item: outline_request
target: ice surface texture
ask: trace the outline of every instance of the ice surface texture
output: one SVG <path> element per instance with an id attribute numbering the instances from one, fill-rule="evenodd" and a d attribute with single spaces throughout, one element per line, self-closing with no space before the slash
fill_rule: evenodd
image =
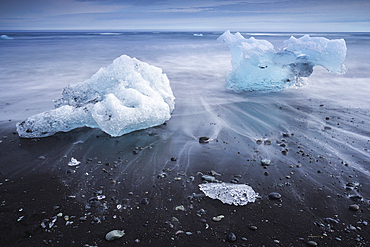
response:
<path id="1" fill-rule="evenodd" d="M 102 68 L 89 79 L 83 82 L 71 84 L 65 88 L 61 98 L 54 101 L 56 109 L 44 112 L 30 117 L 26 120 L 17 124 L 17 131 L 21 137 L 29 138 L 50 136 L 57 132 L 61 131 L 66 132 L 79 127 L 87 126 L 93 128 L 100 128 L 105 132 L 112 136 L 119 136 L 137 130 L 159 125 L 170 119 L 170 115 L 174 108 L 174 98 L 167 75 L 163 74 L 161 69 L 147 64 L 136 59 L 124 55 L 114 60 L 112 64 L 105 68 Z"/>
<path id="2" fill-rule="evenodd" d="M 243 184 L 219 183 L 209 183 L 205 184 L 200 184 L 199 186 L 201 191 L 205 192 L 205 195 L 213 199 L 217 199 L 227 204 L 231 205 L 233 204 L 237 206 L 240 205 L 242 206 L 247 204 L 249 202 L 254 202 L 256 198 L 257 194 L 250 186 Z"/>
<path id="3" fill-rule="evenodd" d="M 270 42 L 253 38 L 245 39 L 240 33 L 232 34 L 227 31 L 219 37 L 217 41 L 223 41 L 227 43 L 230 49 L 232 60 L 232 71 L 227 74 L 226 79 L 226 87 L 237 92 L 246 91 L 278 91 L 285 88 L 293 86 L 301 86 L 305 84 L 305 78 L 312 74 L 314 66 L 320 65 L 332 73 L 342 74 L 346 72 L 343 63 L 346 56 L 346 44 L 344 39 L 339 39 L 331 40 L 321 37 L 310 37 L 306 35 L 298 39 L 292 36 L 289 40 L 284 41 L 283 46 L 280 50 L 276 50 Z"/>

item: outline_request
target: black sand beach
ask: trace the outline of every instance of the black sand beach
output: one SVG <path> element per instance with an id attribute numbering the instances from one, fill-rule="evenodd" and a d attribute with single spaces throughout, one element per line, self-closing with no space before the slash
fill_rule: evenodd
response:
<path id="1" fill-rule="evenodd" d="M 112 138 L 96 129 L 83 128 L 41 139 L 21 139 L 15 132 L 13 121 L 2 123 L 1 162 L 1 199 L 0 216 L 1 246 L 122 246 L 300 246 L 359 246 L 367 246 L 369 242 L 369 178 L 357 167 L 330 155 L 325 156 L 325 142 L 332 144 L 322 133 L 330 131 L 330 139 L 343 138 L 344 130 L 363 136 L 364 126 L 354 127 L 353 121 L 360 125 L 362 120 L 356 117 L 345 119 L 335 117 L 335 110 L 319 105 L 310 112 L 326 120 L 327 126 L 315 132 L 323 145 L 315 150 L 306 148 L 310 144 L 304 142 L 304 133 L 295 132 L 281 133 L 271 138 L 267 135 L 253 142 L 221 131 L 217 137 L 208 143 L 199 143 L 198 139 L 176 135 L 175 126 L 181 118 L 175 116 L 165 125 L 132 133 L 118 138 Z M 261 196 L 256 201 L 245 206 L 233 206 L 205 197 L 192 196 L 201 193 L 197 186 L 202 182 L 202 174 L 213 175 L 220 181 L 248 184 Z M 105 234 L 114 229 L 124 230 L 126 234 L 122 238 L 109 242 L 105 240 Z M 71 167 L 67 165 L 72 156 L 82 162 L 78 167 Z M 273 200 L 267 196 L 272 192 L 280 193 L 282 198 Z M 272 163 L 267 166 L 261 165 L 261 160 L 268 156 Z M 366 162 L 360 154 L 353 152 L 357 156 L 358 164 Z M 366 147 L 369 143 L 360 138 L 355 142 Z M 368 113 L 360 112 L 358 117 L 369 118 Z M 47 225 L 59 214 L 52 228 Z M 212 217 L 224 215 L 217 223 Z M 236 235 L 236 240 L 228 238 L 229 233 Z M 344 144 L 342 152 L 351 152 Z M 359 210 L 349 208 L 355 204 L 359 206 Z M 299 124 L 307 124 L 307 120 L 301 120 Z M 171 136 L 163 137 L 167 132 L 172 132 Z M 369 151 L 364 148 L 364 156 Z"/>

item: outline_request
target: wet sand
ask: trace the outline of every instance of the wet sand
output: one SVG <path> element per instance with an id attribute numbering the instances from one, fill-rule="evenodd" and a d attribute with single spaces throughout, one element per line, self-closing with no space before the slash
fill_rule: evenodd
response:
<path id="1" fill-rule="evenodd" d="M 114 139 L 97 129 L 83 128 L 41 139 L 22 139 L 15 133 L 14 122 L 2 122 L 0 187 L 1 191 L 0 224 L 1 246 L 119 246 L 123 245 L 148 246 L 306 246 L 315 242 L 319 246 L 365 246 L 369 244 L 369 180 L 365 169 L 361 170 L 361 164 L 367 165 L 366 157 L 368 150 L 364 149 L 363 157 L 353 151 L 348 151 L 348 145 L 343 145 L 342 153 L 351 152 L 358 160 L 357 165 L 344 162 L 330 153 L 325 155 L 326 146 L 309 149 L 312 139 L 318 139 L 323 143 L 340 138 L 345 139 L 345 135 L 334 128 L 339 125 L 345 130 L 363 137 L 362 128 L 354 127 L 343 117 L 344 109 L 339 120 L 335 115 L 336 110 L 317 105 L 316 109 L 305 109 L 312 114 L 326 119 L 328 127 L 312 131 L 319 136 L 305 141 L 307 133 L 295 131 L 266 134 L 257 140 L 220 129 L 216 136 L 211 136 L 210 143 L 202 144 L 197 141 L 201 134 L 191 136 L 177 130 L 185 114 L 177 117 L 175 110 L 173 118 L 165 125 L 136 132 Z M 232 206 L 206 197 L 194 198 L 193 193 L 199 194 L 198 185 L 202 183 L 201 174 L 209 174 L 212 170 L 217 172 L 216 179 L 225 182 L 238 179 L 238 183 L 250 185 L 261 197 L 245 206 Z M 125 236 L 110 243 L 104 239 L 106 233 L 114 229 L 125 230 Z M 71 156 L 82 162 L 78 167 L 68 167 Z M 272 200 L 267 197 L 272 192 L 279 192 L 282 197 L 278 200 Z M 267 157 L 271 160 L 270 166 L 262 166 L 260 160 Z M 355 142 L 366 147 L 366 140 L 358 138 Z M 227 238 L 230 233 L 235 233 L 236 241 L 232 242 Z M 360 205 L 358 211 L 348 209 L 351 204 Z M 216 222 L 211 219 L 219 215 L 225 215 L 221 221 Z M 51 229 L 48 224 L 60 213 Z M 345 187 L 350 182 L 356 183 L 352 189 Z M 205 128 L 212 128 L 213 123 L 209 122 Z M 175 210 L 183 204 L 185 210 Z M 366 113 L 360 112 L 358 116 L 366 117 Z M 330 131 L 329 138 L 323 134 Z M 302 125 L 308 120 L 299 120 Z M 283 111 L 284 107 L 276 107 Z"/>

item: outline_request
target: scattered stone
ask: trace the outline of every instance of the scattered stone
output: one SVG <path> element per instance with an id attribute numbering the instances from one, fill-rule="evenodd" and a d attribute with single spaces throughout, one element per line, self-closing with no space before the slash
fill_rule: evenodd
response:
<path id="1" fill-rule="evenodd" d="M 332 218 L 326 218 L 322 219 L 325 220 L 323 221 L 329 224 L 333 224 L 334 223 L 338 224 L 339 222 L 339 221 Z"/>
<path id="2" fill-rule="evenodd" d="M 272 141 L 271 143 L 271 140 L 265 140 L 264 143 L 264 145 L 271 145 Z"/>
<path id="3" fill-rule="evenodd" d="M 249 229 L 255 231 L 258 229 L 257 226 L 250 226 Z"/>
<path id="4" fill-rule="evenodd" d="M 182 205 L 175 207 L 175 210 L 178 211 L 185 211 L 185 207 Z"/>
<path id="5" fill-rule="evenodd" d="M 210 173 L 211 176 L 221 176 L 221 174 L 216 172 L 217 171 L 211 170 Z"/>
<path id="6" fill-rule="evenodd" d="M 199 139 L 199 143 L 209 143 L 209 138 L 207 137 L 200 137 Z"/>
<path id="7" fill-rule="evenodd" d="M 349 190 L 353 190 L 358 188 L 360 184 L 356 182 L 348 182 L 346 185 L 346 189 Z"/>
<path id="8" fill-rule="evenodd" d="M 351 205 L 349 207 L 350 210 L 357 211 L 360 209 L 359 205 L 355 204 Z"/>
<path id="9" fill-rule="evenodd" d="M 145 205 L 149 204 L 148 198 L 142 198 L 141 203 L 141 204 Z"/>
<path id="10" fill-rule="evenodd" d="M 211 219 L 216 222 L 217 222 L 221 221 L 224 217 L 224 215 L 218 215 L 220 216 L 216 216 Z"/>
<path id="11" fill-rule="evenodd" d="M 46 158 L 45 156 L 39 156 L 38 159 L 43 160 L 47 159 Z"/>
<path id="12" fill-rule="evenodd" d="M 317 246 L 318 244 L 316 242 L 312 241 L 308 241 L 307 244 L 309 246 Z"/>
<path id="13" fill-rule="evenodd" d="M 281 194 L 280 194 L 276 192 L 272 192 L 268 195 L 270 199 L 280 199 L 281 198 Z"/>
<path id="14" fill-rule="evenodd" d="M 267 176 L 269 175 L 269 172 L 265 171 L 267 172 L 264 172 L 264 175 Z"/>
<path id="15" fill-rule="evenodd" d="M 260 139 L 255 142 L 259 145 L 261 145 L 263 142 L 263 140 L 260 140 Z"/>
<path id="16" fill-rule="evenodd" d="M 76 170 L 70 169 L 69 168 L 66 172 L 67 174 L 71 174 L 76 173 Z"/>
<path id="17" fill-rule="evenodd" d="M 123 237 L 125 235 L 124 231 L 118 230 L 113 230 L 109 232 L 108 232 L 105 237 L 107 241 L 112 241 L 119 238 Z"/>
<path id="18" fill-rule="evenodd" d="M 186 235 L 190 236 L 191 234 L 192 236 L 192 232 L 186 232 Z"/>
<path id="19" fill-rule="evenodd" d="M 177 158 L 176 157 L 172 157 L 171 160 L 172 161 L 177 161 Z"/>
<path id="20" fill-rule="evenodd" d="M 288 133 L 283 133 L 283 137 L 290 137 L 290 134 Z"/>
<path id="21" fill-rule="evenodd" d="M 216 180 L 214 176 L 207 175 L 203 175 L 202 178 L 204 180 L 210 182 L 212 182 Z"/>
<path id="22" fill-rule="evenodd" d="M 171 220 L 171 222 L 179 222 L 179 221 L 176 217 L 172 217 Z"/>
<path id="23" fill-rule="evenodd" d="M 280 152 L 284 155 L 286 155 L 288 150 L 286 149 L 284 150 L 283 150 Z"/>
<path id="24" fill-rule="evenodd" d="M 235 242 L 237 238 L 235 234 L 231 232 L 231 234 L 230 232 L 227 236 L 227 240 L 231 242 Z"/>
<path id="25" fill-rule="evenodd" d="M 271 164 L 271 160 L 267 159 L 262 159 L 261 161 L 261 165 L 265 166 L 269 166 Z"/>

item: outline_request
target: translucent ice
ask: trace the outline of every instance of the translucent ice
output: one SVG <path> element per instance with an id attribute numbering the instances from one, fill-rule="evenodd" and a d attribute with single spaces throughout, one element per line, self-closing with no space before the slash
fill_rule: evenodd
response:
<path id="1" fill-rule="evenodd" d="M 12 38 L 7 35 L 1 35 L 0 38 L 1 39 L 7 40 L 12 39 L 14 38 Z"/>
<path id="2" fill-rule="evenodd" d="M 344 39 L 339 39 L 331 40 L 321 37 L 310 37 L 306 35 L 298 39 L 292 36 L 289 40 L 284 41 L 283 46 L 280 50 L 275 49 L 271 43 L 265 40 L 260 40 L 253 38 L 245 39 L 240 33 L 232 34 L 228 30 L 219 37 L 217 41 L 223 41 L 227 43 L 230 49 L 232 60 L 232 71 L 227 74 L 226 79 L 226 87 L 237 92 L 244 91 L 276 91 L 293 86 L 300 86 L 305 84 L 305 79 L 312 74 L 314 66 L 320 65 L 332 73 L 342 74 L 346 71 L 343 63 L 346 56 L 346 44 Z"/>
<path id="3" fill-rule="evenodd" d="M 44 112 L 30 117 L 26 120 L 17 124 L 17 131 L 21 137 L 29 138 L 50 136 L 57 132 L 61 131 L 66 132 L 76 128 L 86 126 L 94 128 L 99 128 L 112 136 L 119 136 L 137 130 L 159 125 L 170 119 L 170 115 L 174 108 L 174 98 L 167 75 L 163 74 L 161 69 L 147 64 L 136 59 L 124 55 L 114 60 L 112 64 L 105 68 L 102 68 L 89 79 L 83 82 L 71 84 L 65 88 L 61 98 L 54 101 L 56 109 Z"/>
<path id="4" fill-rule="evenodd" d="M 199 186 L 201 191 L 205 192 L 205 195 L 213 199 L 217 199 L 227 204 L 231 205 L 233 204 L 237 206 L 240 205 L 242 206 L 247 204 L 249 202 L 254 202 L 258 194 L 249 186 L 244 184 L 217 183 L 208 183 L 206 184 L 200 184 Z"/>

